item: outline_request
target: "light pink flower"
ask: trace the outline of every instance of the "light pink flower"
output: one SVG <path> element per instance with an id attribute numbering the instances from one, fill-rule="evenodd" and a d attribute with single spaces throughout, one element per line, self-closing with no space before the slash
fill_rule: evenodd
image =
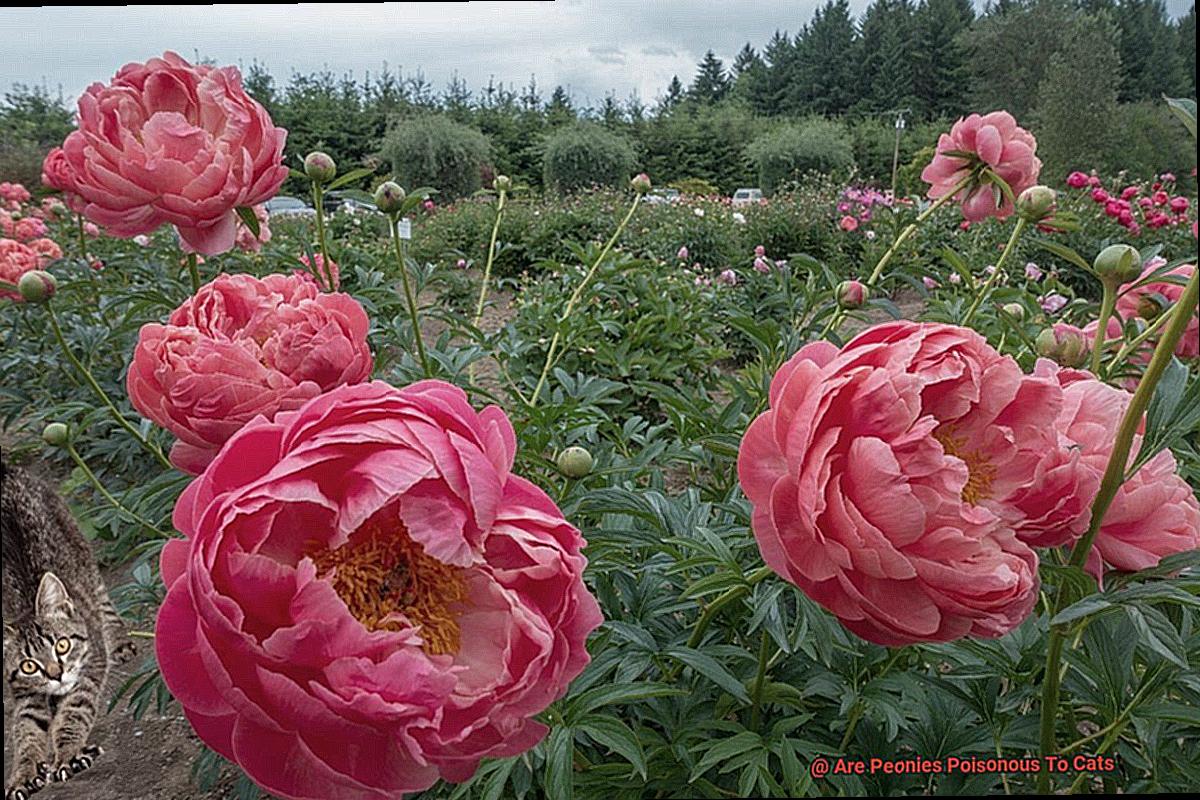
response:
<path id="1" fill-rule="evenodd" d="M 973 114 L 956 122 L 949 133 L 940 136 L 935 157 L 921 174 L 922 180 L 930 184 L 928 197 L 937 199 L 953 192 L 973 171 L 984 165 L 1006 182 L 1015 196 L 1036 183 L 1042 164 L 1036 156 L 1036 140 L 1029 132 L 1018 126 L 1014 118 L 1004 110 L 982 115 Z M 991 216 L 1003 219 L 1013 212 L 1013 204 L 994 185 L 986 181 L 972 180 L 966 187 L 957 190 L 956 200 L 961 204 L 963 215 L 968 221 L 977 222 Z"/>
<path id="2" fill-rule="evenodd" d="M 1044 275 L 1043 271 L 1039 267 L 1035 262 L 1028 262 L 1024 268 L 1025 277 L 1029 280 L 1034 281 L 1040 281 Z"/>
<path id="3" fill-rule="evenodd" d="M 727 286 L 736 286 L 738 283 L 738 277 L 736 272 L 731 269 L 725 269 L 718 274 L 718 282 Z"/>
<path id="4" fill-rule="evenodd" d="M 1038 302 L 1043 311 L 1049 314 L 1055 314 L 1068 304 L 1069 300 L 1064 296 L 1056 292 L 1052 292 L 1038 297 Z"/>
<path id="5" fill-rule="evenodd" d="M 850 232 L 857 230 L 859 223 L 855 217 L 847 215 L 842 217 L 839 222 L 839 226 L 843 231 Z"/>
<path id="6" fill-rule="evenodd" d="M 681 246 L 677 253 L 677 259 L 681 261 L 687 261 L 689 258 L 689 249 L 685 246 Z"/>
<path id="7" fill-rule="evenodd" d="M 124 66 L 109 85 L 91 84 L 78 102 L 78 129 L 69 135 L 63 145 L 74 190 L 87 203 L 82 213 L 114 235 L 127 238 L 152 231 L 163 224 L 174 224 L 188 248 L 210 256 L 233 248 L 238 221 L 234 208 L 252 206 L 273 197 L 289 172 L 281 163 L 286 131 L 275 127 L 263 107 L 244 93 L 238 69 L 191 64 L 171 51 L 159 58 Z"/>
<path id="8" fill-rule="evenodd" d="M 258 204 L 252 208 L 259 227 L 259 232 L 257 236 L 239 219 L 235 242 L 235 246 L 244 252 L 259 252 L 263 244 L 267 243 L 273 238 L 269 225 L 269 215 L 264 205 Z"/>
<path id="9" fill-rule="evenodd" d="M 314 253 L 315 269 L 306 254 L 300 255 L 299 260 L 307 268 L 308 272 L 297 271 L 297 274 L 305 275 L 316 280 L 321 288 L 331 291 L 337 291 L 340 287 L 340 269 L 338 263 L 330 259 L 327 263 L 321 253 Z"/>
<path id="10" fill-rule="evenodd" d="M 30 271 L 41 269 L 46 265 L 48 259 L 37 251 L 30 243 L 25 243 L 9 238 L 0 238 L 0 279 L 14 285 L 18 284 L 22 275 Z M 18 302 L 23 302 L 21 295 L 15 290 L 0 288 L 0 299 L 6 298 Z"/>
<path id="11" fill-rule="evenodd" d="M 913 642 L 949 641 L 964 636 L 1000 637 L 1020 624 L 1035 606 L 1038 584 L 1036 555 L 1013 532 L 1011 497 L 1034 481 L 1036 467 L 1047 448 L 1057 445 L 1051 425 L 1061 405 L 1061 391 L 1054 381 L 1024 376 L 1015 361 L 1000 355 L 972 330 L 952 326 L 901 321 L 869 328 L 840 350 L 825 341 L 808 344 L 778 371 L 771 384 L 769 409 L 750 424 L 738 453 L 739 480 L 753 508 L 752 528 L 766 564 L 838 617 L 847 628 L 869 641 L 894 647 Z"/>
<path id="12" fill-rule="evenodd" d="M 155 645 L 164 680 L 200 738 L 272 794 L 295 800 L 392 800 L 427 788 L 440 778 L 460 782 L 471 777 L 481 759 L 512 757 L 536 745 L 548 729 L 530 718 L 558 699 L 589 661 L 585 638 L 603 621 L 598 605 L 583 583 L 583 539 L 541 489 L 511 472 L 516 444 L 512 426 L 497 406 L 476 413 L 460 388 L 427 380 L 399 390 L 379 382 L 336 389 L 271 422 L 260 416 L 231 439 L 201 477 L 186 489 L 175 508 L 174 524 L 187 538 L 170 540 L 162 551 L 161 570 L 168 592 L 157 618 Z"/>
<path id="13" fill-rule="evenodd" d="M 1191 488 L 1178 474 L 1175 456 L 1167 449 L 1157 454 L 1120 487 L 1093 543 L 1094 551 L 1107 566 L 1120 570 L 1133 571 L 1154 567 L 1163 557 L 1200 547 L 1200 507 Z M 1036 373 L 1056 377 L 1063 386 L 1064 401 L 1056 427 L 1079 454 L 1079 468 L 1097 488 L 1108 462 L 1119 425 L 1132 396 L 1129 392 L 1108 385 L 1076 370 L 1060 370 L 1047 362 L 1039 362 Z M 1076 532 L 1069 542 L 1086 530 L 1090 517 L 1091 502 L 1097 492 L 1094 488 L 1085 498 L 1088 503 L 1074 527 Z M 1141 443 L 1141 435 L 1136 435 L 1132 452 L 1135 457 Z M 1090 562 L 1094 572 L 1100 566 L 1097 559 Z"/>
<path id="14" fill-rule="evenodd" d="M 1161 297 L 1170 307 L 1178 303 L 1184 291 L 1184 285 L 1157 281 L 1133 288 L 1135 281 L 1121 287 L 1121 293 L 1116 304 L 1116 310 L 1126 320 L 1146 315 L 1148 310 L 1156 309 L 1158 301 L 1153 295 Z M 1189 359 L 1200 356 L 1200 317 L 1196 316 L 1200 312 L 1193 307 L 1187 327 L 1174 352 L 1181 358 Z M 1184 264 L 1165 273 L 1162 277 L 1172 276 L 1185 282 L 1193 275 L 1196 269 L 1196 265 Z M 1139 280 L 1146 277 L 1160 267 L 1164 261 L 1146 263 Z"/>
<path id="15" fill-rule="evenodd" d="M 166 325 L 148 324 L 141 329 L 126 381 L 131 403 L 141 413 L 179 438 L 170 453 L 173 464 L 195 475 L 203 470 L 226 440 L 257 415 L 273 418 L 279 411 L 294 410 L 311 398 L 341 385 L 361 383 L 370 376 L 373 361 L 366 342 L 369 320 L 359 303 L 345 294 L 322 293 L 313 280 L 290 275 L 269 275 L 262 279 L 243 274 L 223 275 L 206 285 L 171 314 Z"/>

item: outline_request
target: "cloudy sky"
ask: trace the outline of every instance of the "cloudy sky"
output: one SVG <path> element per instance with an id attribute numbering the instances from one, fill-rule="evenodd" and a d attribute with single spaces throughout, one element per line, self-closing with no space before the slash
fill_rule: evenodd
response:
<path id="1" fill-rule="evenodd" d="M 439 92 L 456 72 L 475 90 L 493 77 L 500 82 L 523 87 L 534 74 L 547 95 L 555 84 L 565 85 L 579 104 L 595 104 L 610 92 L 623 99 L 636 91 L 645 102 L 653 101 L 676 73 L 687 83 L 704 51 L 712 47 L 728 63 L 744 42 L 762 46 L 777 29 L 796 32 L 810 17 L 819 0 L 560 0 L 549 2 L 394 3 L 375 5 L 207 6 L 203 7 L 0 8 L 0 90 L 16 83 L 45 85 L 72 98 L 94 80 L 107 80 L 120 66 L 171 49 L 190 59 L 200 57 L 245 67 L 257 59 L 282 83 L 294 71 L 307 72 L 327 67 L 338 73 L 376 71 L 385 63 L 408 74 L 419 68 Z M 1172 15 L 1183 13 L 1194 0 L 1166 0 Z M 854 13 L 861 13 L 869 0 L 850 0 Z"/>

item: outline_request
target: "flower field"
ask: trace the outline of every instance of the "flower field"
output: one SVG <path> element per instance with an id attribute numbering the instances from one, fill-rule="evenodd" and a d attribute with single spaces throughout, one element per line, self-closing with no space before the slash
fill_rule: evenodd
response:
<path id="1" fill-rule="evenodd" d="M 45 157 L 41 186 L 0 183 L 0 415 L 6 460 L 46 462 L 105 564 L 130 566 L 112 596 L 143 644 L 144 663 L 118 690 L 111 714 L 129 722 L 181 713 L 194 733 L 197 792 L 226 777 L 239 798 L 629 798 L 1182 791 L 1200 784 L 1200 330 L 1195 175 L 1105 175 L 1083 170 L 1044 185 L 1035 126 L 989 108 L 954 121 L 922 167 L 919 192 L 901 197 L 866 180 L 811 176 L 748 206 L 696 192 L 662 203 L 644 172 L 622 188 L 544 195 L 499 174 L 479 193 L 444 198 L 438 186 L 403 186 L 384 168 L 339 165 L 325 152 L 285 158 L 287 136 L 229 66 L 198 65 L 170 52 L 126 67 L 79 98 L 77 127 Z M 267 213 L 286 180 L 303 187 L 314 213 L 291 216 Z M 1169 99 L 1182 136 L 1195 136 L 1195 102 Z M 6 800 L 26 800 L 43 788 L 6 785 Z"/>

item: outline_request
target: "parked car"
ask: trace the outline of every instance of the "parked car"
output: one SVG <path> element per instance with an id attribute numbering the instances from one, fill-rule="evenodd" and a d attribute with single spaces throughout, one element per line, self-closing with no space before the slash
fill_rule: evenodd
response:
<path id="1" fill-rule="evenodd" d="M 739 207 L 760 203 L 763 199 L 763 193 L 761 189 L 755 188 L 738 188 L 732 196 L 732 207 Z"/>
<path id="2" fill-rule="evenodd" d="M 670 188 L 658 188 L 653 190 L 645 197 L 644 202 L 651 205 L 666 204 L 677 202 L 681 199 L 681 194 L 679 190 Z"/>
<path id="3" fill-rule="evenodd" d="M 373 203 L 365 201 L 359 197 L 355 197 L 343 192 L 333 191 L 326 195 L 325 207 L 327 214 L 331 211 L 341 211 L 349 213 L 378 212 L 377 208 Z"/>
<path id="4" fill-rule="evenodd" d="M 301 199 L 283 195 L 279 195 L 264 203 L 269 217 L 311 217 L 316 215 L 316 211 Z"/>

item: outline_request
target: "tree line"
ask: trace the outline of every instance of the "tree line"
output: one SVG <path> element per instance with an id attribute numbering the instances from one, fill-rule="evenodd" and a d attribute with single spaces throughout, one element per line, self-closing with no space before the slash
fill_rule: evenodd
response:
<path id="1" fill-rule="evenodd" d="M 472 89 L 457 75 L 439 90 L 419 72 L 403 75 L 386 67 L 360 77 L 328 71 L 294 74 L 282 82 L 256 62 L 243 69 L 246 87 L 289 132 L 289 158 L 322 148 L 346 166 L 380 161 L 387 152 L 412 153 L 412 147 L 388 143 L 416 119 L 434 115 L 463 128 L 461 144 L 450 126 L 445 150 L 424 152 L 430 163 L 453 159 L 455 147 L 481 154 L 488 173 L 503 172 L 538 189 L 543 186 L 547 145 L 561 128 L 598 128 L 628 143 L 638 165 L 662 182 L 687 180 L 725 192 L 763 179 L 750 145 L 766 136 L 811 151 L 838 150 L 786 161 L 790 164 L 844 164 L 841 149 L 850 146 L 853 166 L 865 177 L 890 178 L 898 119 L 902 116 L 901 162 L 919 158 L 949 121 L 968 112 L 1005 108 L 1038 134 L 1043 158 L 1052 176 L 1083 167 L 1144 173 L 1166 169 L 1190 171 L 1196 156 L 1186 148 L 1171 150 L 1174 123 L 1161 107 L 1161 95 L 1195 97 L 1195 7 L 1171 21 L 1162 0 L 994 0 L 977 13 L 970 0 L 876 0 L 856 19 L 847 0 L 827 0 L 795 33 L 780 29 L 766 43 L 747 43 L 728 65 L 710 50 L 689 79 L 674 78 L 653 101 L 609 95 L 590 107 L 578 105 L 561 85 L 547 91 L 533 78 L 523 88 L 496 82 Z M 0 114 L 0 179 L 17 178 L 70 128 L 71 112 L 42 88 L 16 87 L 6 95 Z M 836 128 L 814 124 L 814 116 L 834 121 Z"/>

